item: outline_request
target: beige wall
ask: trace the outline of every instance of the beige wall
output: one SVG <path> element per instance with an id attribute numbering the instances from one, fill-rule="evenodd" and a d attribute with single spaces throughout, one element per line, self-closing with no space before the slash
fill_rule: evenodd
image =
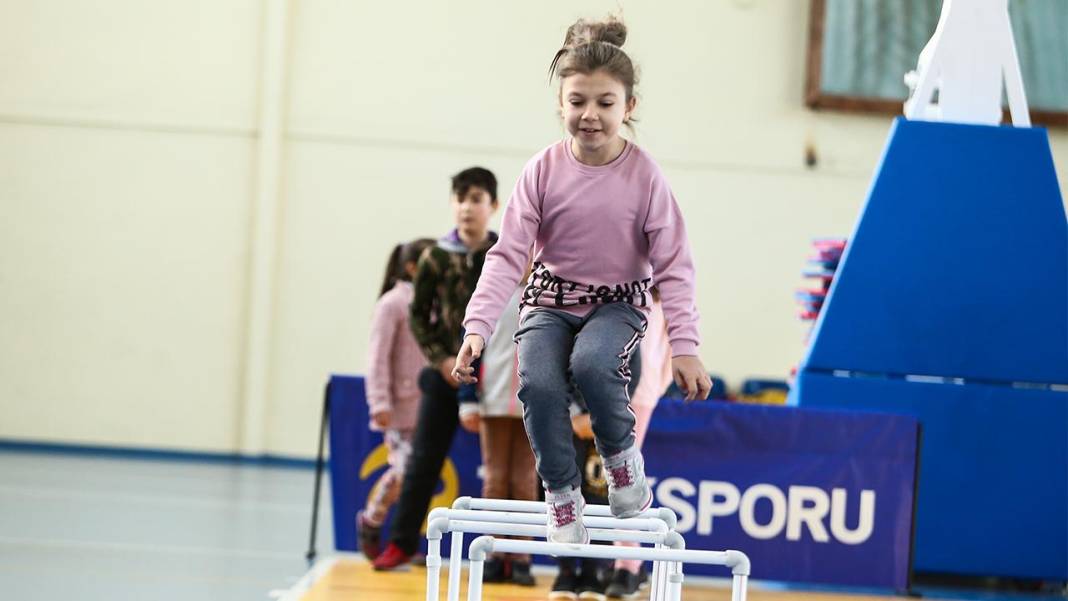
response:
<path id="1" fill-rule="evenodd" d="M 544 71 L 568 24 L 576 17 L 615 11 L 617 1 L 367 3 L 344 0 L 303 0 L 290 3 L 280 197 L 269 299 L 249 289 L 264 4 L 251 0 L 165 2 L 42 0 L 0 4 L 0 383 L 0 437 L 212 450 L 246 450 L 243 375 L 249 306 L 271 307 L 265 405 L 266 451 L 292 455 L 313 454 L 322 386 L 330 372 L 363 372 L 370 314 L 385 258 L 394 242 L 447 229 L 447 176 L 468 165 L 483 164 L 497 172 L 505 198 L 526 158 L 561 135 Z M 626 47 L 643 69 L 637 139 L 662 163 L 686 215 L 698 264 L 704 362 L 734 384 L 750 375 L 781 376 L 801 357 L 804 327 L 796 321 L 792 294 L 812 237 L 849 234 L 889 127 L 889 118 L 814 113 L 801 107 L 807 3 L 782 0 L 737 0 L 716 2 L 622 3 L 632 36 Z M 1058 131 L 1052 140 L 1062 183 L 1068 166 L 1068 136 Z M 817 170 L 802 167 L 803 147 L 811 141 L 820 155 Z"/>

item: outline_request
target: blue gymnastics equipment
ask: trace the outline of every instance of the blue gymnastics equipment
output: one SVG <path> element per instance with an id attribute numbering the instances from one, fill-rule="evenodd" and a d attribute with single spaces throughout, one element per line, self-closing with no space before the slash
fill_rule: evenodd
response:
<path id="1" fill-rule="evenodd" d="M 792 402 L 805 407 L 854 409 L 911 414 L 919 418 L 923 428 L 913 569 L 925 572 L 1068 580 L 1068 241 L 1064 207 L 1045 129 L 898 120 L 894 123 L 867 200 L 816 325 L 810 349 L 800 367 Z"/>

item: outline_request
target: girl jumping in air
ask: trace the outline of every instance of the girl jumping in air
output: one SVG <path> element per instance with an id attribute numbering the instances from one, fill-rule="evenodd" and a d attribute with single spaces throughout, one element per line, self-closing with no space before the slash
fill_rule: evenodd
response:
<path id="1" fill-rule="evenodd" d="M 525 428 L 536 457 L 536 468 L 547 494 L 549 540 L 565 543 L 589 542 L 582 518 L 584 506 L 572 442 L 569 405 L 571 385 L 578 386 L 589 408 L 596 446 L 604 461 L 612 513 L 619 517 L 633 517 L 652 505 L 652 492 L 645 478 L 643 459 L 635 443 L 635 419 L 627 389 L 630 378 L 628 363 L 644 334 L 652 301 L 650 286 L 657 285 L 668 325 L 674 378 L 690 399 L 706 398 L 712 384 L 696 353 L 699 342 L 693 264 L 681 213 L 662 171 L 646 152 L 620 135 L 621 126 L 628 125 L 635 107 L 635 68 L 622 47 L 627 35 L 624 23 L 612 18 L 600 23 L 580 20 L 571 26 L 549 69 L 560 78 L 559 106 L 568 137 L 536 154 L 524 167 L 504 215 L 500 240 L 488 254 L 477 288 L 467 308 L 464 324 L 466 335 L 452 375 L 464 382 L 476 382 L 470 363 L 480 355 L 531 256 L 535 263 L 521 300 L 521 322 L 517 331 L 519 390 Z"/>

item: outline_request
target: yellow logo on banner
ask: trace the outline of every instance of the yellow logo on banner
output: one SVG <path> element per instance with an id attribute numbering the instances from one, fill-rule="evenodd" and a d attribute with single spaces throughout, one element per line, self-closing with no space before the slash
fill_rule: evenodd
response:
<path id="1" fill-rule="evenodd" d="M 430 503 L 430 509 L 441 507 L 449 508 L 458 495 L 459 491 L 459 482 L 457 470 L 451 460 L 447 456 L 441 471 L 440 478 L 443 485 L 441 492 L 433 496 Z M 388 465 L 388 446 L 383 443 L 378 446 L 365 457 L 360 469 L 359 480 L 365 480 L 374 473 Z M 368 496 L 370 497 L 376 494 L 382 481 L 377 481 Z M 420 531 L 425 534 L 427 525 L 425 519 Z"/>

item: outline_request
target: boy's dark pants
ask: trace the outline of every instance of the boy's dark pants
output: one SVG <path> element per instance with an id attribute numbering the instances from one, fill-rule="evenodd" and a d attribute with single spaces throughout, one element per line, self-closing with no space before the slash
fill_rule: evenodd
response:
<path id="1" fill-rule="evenodd" d="M 408 461 L 391 531 L 391 541 L 407 554 L 414 554 L 418 547 L 421 536 L 420 531 L 427 514 L 432 496 L 439 480 L 441 470 L 459 425 L 457 392 L 434 367 L 425 367 L 419 375 L 419 384 L 422 394 L 418 418 L 412 441 L 412 451 Z"/>

